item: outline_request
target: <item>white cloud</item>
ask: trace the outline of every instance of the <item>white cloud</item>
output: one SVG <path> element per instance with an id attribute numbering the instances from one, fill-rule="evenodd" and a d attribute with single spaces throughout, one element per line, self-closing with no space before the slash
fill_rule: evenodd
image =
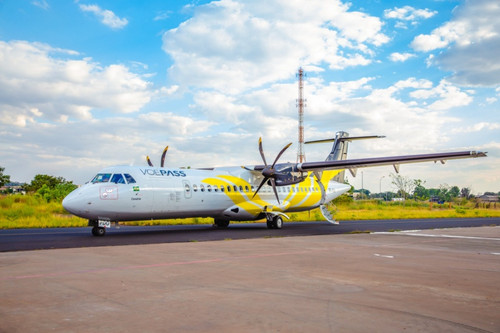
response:
<path id="1" fill-rule="evenodd" d="M 409 53 L 405 53 L 393 52 L 389 57 L 390 60 L 394 62 L 403 62 L 409 59 L 410 58 L 415 57 L 415 54 Z"/>
<path id="2" fill-rule="evenodd" d="M 474 100 L 469 94 L 458 87 L 443 79 L 438 86 L 428 89 L 420 89 L 410 93 L 410 96 L 416 99 L 429 100 L 431 103 L 428 107 L 433 110 L 447 110 L 456 107 L 469 105 Z"/>
<path id="3" fill-rule="evenodd" d="M 163 35 L 163 49 L 174 59 L 174 64 L 168 71 L 181 85 L 209 88 L 235 93 L 291 77 L 299 66 L 316 66 L 325 63 L 331 68 L 341 69 L 349 66 L 368 65 L 372 60 L 373 52 L 372 48 L 380 46 L 389 40 L 381 31 L 382 23 L 380 19 L 360 12 L 350 11 L 348 6 L 338 1 L 324 1 L 320 0 L 308 1 L 307 6 L 297 1 L 279 1 L 271 2 L 262 0 L 238 1 L 224 0 L 197 7 L 193 17 L 176 28 L 168 31 Z"/>
<path id="4" fill-rule="evenodd" d="M 120 18 L 113 12 L 109 10 L 102 9 L 97 5 L 88 5 L 80 4 L 79 7 L 82 11 L 92 13 L 98 17 L 104 25 L 108 26 L 113 29 L 121 29 L 128 24 L 128 20 L 125 18 Z"/>
<path id="5" fill-rule="evenodd" d="M 406 6 L 402 7 L 396 7 L 392 9 L 386 9 L 384 12 L 384 17 L 387 19 L 394 19 L 402 21 L 410 21 L 414 24 L 418 20 L 423 19 L 427 19 L 437 14 L 437 11 L 432 11 L 428 9 L 417 9 L 410 6 Z M 400 27 L 404 27 L 404 25 L 400 25 Z"/>
<path id="6" fill-rule="evenodd" d="M 452 20 L 435 29 L 429 34 L 423 34 L 415 37 L 410 45 L 417 51 L 427 52 L 444 48 L 448 48 L 432 61 L 439 66 L 454 73 L 450 80 L 454 82 L 466 85 L 492 86 L 500 83 L 500 59 L 498 55 L 500 51 L 500 22 L 498 18 L 500 14 L 500 5 L 499 1 L 483 0 L 465 1 L 462 6 L 458 7 Z"/>
<path id="7" fill-rule="evenodd" d="M 36 1 L 32 1 L 32 4 L 45 10 L 46 10 L 51 7 L 50 6 L 47 2 L 46 0 L 34 0 Z"/>
<path id="8" fill-rule="evenodd" d="M 453 129 L 453 133 L 468 133 L 486 131 L 496 130 L 500 129 L 500 123 L 481 122 L 464 128 L 457 128 Z"/>
<path id="9" fill-rule="evenodd" d="M 49 45 L 22 41 L 0 42 L 0 122 L 24 126 L 29 122 L 42 117 L 46 120 L 66 121 L 70 118 L 87 119 L 92 118 L 91 109 L 106 109 L 121 113 L 128 113 L 137 111 L 143 106 L 150 101 L 153 95 L 150 83 L 144 80 L 138 75 L 131 72 L 124 65 L 112 65 L 103 67 L 87 58 L 74 60 L 52 57 L 56 53 L 60 53 L 58 49 L 52 49 Z M 65 51 L 64 54 L 74 54 L 75 52 Z"/>

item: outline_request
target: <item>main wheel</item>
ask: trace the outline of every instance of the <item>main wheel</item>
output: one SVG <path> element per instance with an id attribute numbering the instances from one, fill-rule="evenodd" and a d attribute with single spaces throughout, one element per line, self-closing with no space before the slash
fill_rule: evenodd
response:
<path id="1" fill-rule="evenodd" d="M 274 229 L 281 229 L 283 225 L 283 221 L 282 217 L 278 215 L 273 218 L 273 221 Z"/>
<path id="2" fill-rule="evenodd" d="M 219 219 L 214 219 L 214 226 L 218 228 L 227 228 L 230 222 L 229 220 Z"/>
<path id="3" fill-rule="evenodd" d="M 94 226 L 92 229 L 92 234 L 95 236 L 104 236 L 106 231 L 106 229 L 102 227 L 100 227 Z"/>

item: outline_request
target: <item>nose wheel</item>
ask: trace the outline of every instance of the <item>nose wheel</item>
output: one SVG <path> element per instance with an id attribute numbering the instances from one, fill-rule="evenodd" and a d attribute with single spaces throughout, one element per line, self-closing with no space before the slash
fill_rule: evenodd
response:
<path id="1" fill-rule="evenodd" d="M 104 236 L 106 232 L 106 229 L 104 227 L 100 227 L 94 226 L 92 229 L 92 234 L 95 236 Z"/>

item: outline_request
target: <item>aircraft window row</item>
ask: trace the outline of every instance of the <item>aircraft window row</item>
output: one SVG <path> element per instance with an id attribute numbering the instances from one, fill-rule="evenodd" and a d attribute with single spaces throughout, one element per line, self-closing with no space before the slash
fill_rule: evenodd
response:
<path id="1" fill-rule="evenodd" d="M 105 183 L 109 182 L 117 184 L 131 184 L 136 183 L 135 179 L 129 174 L 119 174 L 103 173 L 99 173 L 101 174 L 97 174 L 91 182 L 94 184 L 97 183 Z"/>
<path id="2" fill-rule="evenodd" d="M 228 192 L 242 192 L 251 193 L 255 192 L 255 186 L 238 186 L 234 185 L 232 186 L 228 185 L 226 186 L 222 185 L 218 186 L 214 185 L 192 184 L 192 190 L 197 193 L 199 189 L 200 192 Z M 311 192 L 319 192 L 319 188 L 315 187 L 277 187 L 277 191 L 280 193 L 300 192 L 304 193 Z M 191 191 L 191 187 L 189 184 L 185 184 L 185 189 L 186 193 Z M 264 187 L 262 190 L 265 192 L 272 192 L 272 187 Z"/>

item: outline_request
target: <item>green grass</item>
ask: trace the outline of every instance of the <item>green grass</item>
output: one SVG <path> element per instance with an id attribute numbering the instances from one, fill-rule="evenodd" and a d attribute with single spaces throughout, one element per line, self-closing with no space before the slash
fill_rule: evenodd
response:
<path id="1" fill-rule="evenodd" d="M 373 200 L 367 201 L 357 201 L 337 204 L 334 219 L 341 221 L 379 219 L 398 219 L 472 217 L 500 217 L 500 204 L 492 204 L 487 208 L 478 208 L 475 202 L 465 202 L 454 204 L 445 203 L 441 205 L 425 202 L 407 201 L 403 203 L 397 202 L 385 202 Z M 74 227 L 82 227 L 87 226 L 87 220 L 79 218 L 67 213 L 59 202 L 47 202 L 42 198 L 32 195 L 12 195 L 8 196 L 0 196 L 0 229 L 27 228 Z M 130 225 L 169 225 L 192 224 L 213 224 L 213 218 L 188 218 L 186 219 L 153 220 L 126 222 Z M 289 214 L 291 221 L 320 221 L 324 220 L 318 208 L 308 212 L 296 212 Z"/>

